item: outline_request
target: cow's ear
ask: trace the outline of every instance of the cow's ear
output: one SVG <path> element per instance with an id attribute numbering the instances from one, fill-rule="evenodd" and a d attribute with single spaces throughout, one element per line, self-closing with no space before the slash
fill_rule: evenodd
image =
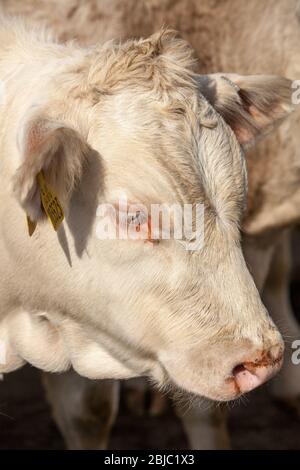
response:
<path id="1" fill-rule="evenodd" d="M 288 79 L 282 77 L 263 75 L 244 76 L 235 74 L 213 74 L 199 76 L 199 85 L 201 93 L 213 106 L 235 133 L 239 142 L 244 146 L 250 146 L 254 144 L 256 140 L 273 129 L 294 109 L 292 102 L 292 82 Z"/>
<path id="2" fill-rule="evenodd" d="M 82 139 L 78 132 L 62 123 L 43 116 L 36 116 L 21 124 L 17 138 L 21 163 L 14 176 L 13 183 L 13 190 L 20 204 L 32 221 L 37 221 L 45 216 L 42 207 L 40 189 L 38 182 L 38 175 L 42 173 L 46 181 L 54 191 L 55 195 L 59 198 L 61 204 L 65 208 L 75 186 L 80 179 L 85 161 L 90 149 L 86 142 Z"/>

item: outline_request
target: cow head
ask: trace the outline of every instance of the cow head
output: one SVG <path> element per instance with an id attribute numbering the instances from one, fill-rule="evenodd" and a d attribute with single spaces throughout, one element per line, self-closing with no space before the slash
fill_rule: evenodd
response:
<path id="1" fill-rule="evenodd" d="M 53 70 L 40 90 L 44 100 L 33 102 L 18 124 L 18 149 L 21 160 L 14 177 L 14 190 L 19 203 L 32 220 L 38 222 L 37 232 L 26 244 L 28 250 L 37 250 L 40 261 L 37 276 L 34 310 L 46 310 L 45 315 L 64 339 L 71 364 L 79 373 L 94 378 L 148 375 L 159 384 L 172 382 L 184 389 L 218 400 L 232 399 L 262 383 L 280 368 L 283 351 L 282 339 L 262 303 L 242 255 L 239 230 L 246 199 L 247 181 L 243 150 L 289 113 L 290 81 L 278 77 L 223 75 L 197 76 L 193 70 L 194 64 L 189 46 L 168 31 L 145 40 L 130 41 L 122 45 L 110 45 L 88 51 L 75 50 L 73 60 L 62 70 Z M 197 227 L 197 216 L 192 222 L 192 235 L 181 240 L 165 236 L 160 222 L 153 222 L 152 204 L 163 204 L 169 209 L 171 234 L 175 231 L 175 206 L 191 205 L 193 214 L 201 205 L 204 224 Z M 37 176 L 41 171 L 60 199 L 67 218 L 56 235 L 46 223 L 41 204 Z M 113 209 L 104 219 L 113 233 L 118 232 L 122 220 L 129 222 L 136 237 L 107 237 L 99 235 L 99 209 L 106 203 Z M 47 288 L 39 286 L 40 275 L 46 278 Z M 203 235 L 197 247 L 199 229 Z M 118 204 L 126 198 L 128 206 Z"/>

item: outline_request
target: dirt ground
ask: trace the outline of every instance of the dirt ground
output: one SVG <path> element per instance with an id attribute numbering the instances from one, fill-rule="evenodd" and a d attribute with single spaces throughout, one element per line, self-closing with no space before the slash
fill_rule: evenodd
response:
<path id="1" fill-rule="evenodd" d="M 3 382 L 0 382 L 0 449 L 64 449 L 64 444 L 52 418 L 50 409 L 46 401 L 40 378 L 40 373 L 29 365 L 22 369 L 6 376 Z M 246 402 L 237 404 L 233 408 L 230 414 L 229 424 L 233 449 L 300 449 L 300 418 L 291 410 L 275 402 L 271 397 L 269 391 L 269 383 L 265 386 L 250 394 Z M 121 409 L 115 426 L 112 433 L 110 444 L 110 449 L 187 449 L 187 442 L 179 420 L 175 416 L 171 404 L 168 411 L 161 417 L 141 416 L 134 416 L 121 404 Z M 300 313 L 300 284 L 293 285 L 292 294 L 295 310 Z"/>

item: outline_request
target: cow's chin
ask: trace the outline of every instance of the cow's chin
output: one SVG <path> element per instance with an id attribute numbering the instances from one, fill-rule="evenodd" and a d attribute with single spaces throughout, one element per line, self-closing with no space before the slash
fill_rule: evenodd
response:
<path id="1" fill-rule="evenodd" d="M 215 385 L 209 384 L 210 381 L 208 379 L 208 383 L 193 383 L 187 380 L 181 381 L 175 380 L 174 377 L 170 377 L 170 384 L 172 384 L 174 388 L 179 388 L 182 394 L 186 393 L 206 398 L 213 401 L 221 402 L 225 402 L 234 400 L 240 397 L 242 394 L 236 386 L 235 382 L 230 380 L 221 385 Z"/>
<path id="2" fill-rule="evenodd" d="M 236 384 L 235 380 L 229 374 L 225 375 L 224 374 L 212 369 L 208 370 L 201 369 L 193 372 L 190 367 L 174 369 L 168 369 L 164 365 L 165 375 L 165 382 L 163 385 L 169 389 L 171 388 L 176 393 L 179 389 L 181 394 L 192 394 L 197 396 L 206 398 L 213 401 L 222 402 L 231 401 L 239 398 L 242 394 Z"/>

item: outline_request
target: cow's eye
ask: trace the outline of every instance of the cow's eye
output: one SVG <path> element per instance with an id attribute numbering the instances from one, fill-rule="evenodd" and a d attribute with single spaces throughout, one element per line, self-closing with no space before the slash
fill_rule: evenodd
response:
<path id="1" fill-rule="evenodd" d="M 145 242 L 153 244 L 158 242 L 158 240 L 153 240 L 151 236 L 151 221 L 150 217 L 147 212 L 142 211 L 144 210 L 136 209 L 138 210 L 129 211 L 127 214 L 128 234 L 130 239 L 140 240 L 144 240 Z"/>
<path id="2" fill-rule="evenodd" d="M 136 212 L 128 213 L 128 224 L 138 227 L 143 226 L 143 225 L 148 223 L 148 220 L 146 214 L 145 214 L 141 211 L 134 211 Z"/>

